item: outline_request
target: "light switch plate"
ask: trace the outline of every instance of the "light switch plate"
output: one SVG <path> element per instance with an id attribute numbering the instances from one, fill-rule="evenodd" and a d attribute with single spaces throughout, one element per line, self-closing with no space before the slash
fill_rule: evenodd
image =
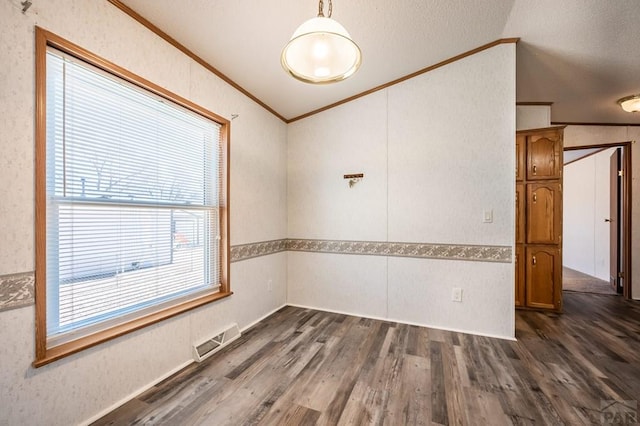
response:
<path id="1" fill-rule="evenodd" d="M 492 223 L 493 221 L 493 213 L 492 209 L 488 209 L 483 211 L 483 222 L 486 223 Z"/>
<path id="2" fill-rule="evenodd" d="M 452 295 L 452 301 L 457 302 L 462 302 L 462 289 L 460 288 L 453 288 Z"/>

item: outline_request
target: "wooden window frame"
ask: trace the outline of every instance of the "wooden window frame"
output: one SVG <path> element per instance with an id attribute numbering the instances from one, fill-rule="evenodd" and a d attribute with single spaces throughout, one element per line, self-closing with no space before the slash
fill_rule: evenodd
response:
<path id="1" fill-rule="evenodd" d="M 230 282 L 229 197 L 230 121 L 199 106 L 171 92 L 44 29 L 36 26 L 36 50 L 35 167 L 35 184 L 36 188 L 35 211 L 35 310 L 36 314 L 35 331 L 35 356 L 34 367 L 39 367 L 107 341 L 185 312 L 227 297 L 231 295 Z M 49 46 L 57 49 L 183 107 L 217 123 L 220 125 L 220 141 L 224 171 L 221 175 L 220 189 L 221 193 L 219 210 L 220 214 L 220 287 L 204 294 L 200 293 L 192 298 L 149 313 L 145 313 L 133 319 L 91 334 L 51 347 L 47 346 L 46 297 L 47 290 L 46 279 L 46 101 L 46 53 Z"/>

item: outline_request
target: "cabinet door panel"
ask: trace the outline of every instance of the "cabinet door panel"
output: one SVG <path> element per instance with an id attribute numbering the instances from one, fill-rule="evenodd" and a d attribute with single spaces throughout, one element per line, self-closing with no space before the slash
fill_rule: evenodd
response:
<path id="1" fill-rule="evenodd" d="M 523 245 L 516 245 L 515 258 L 515 307 L 521 307 L 525 306 L 525 267 L 524 250 Z"/>
<path id="2" fill-rule="evenodd" d="M 557 248 L 538 246 L 530 246 L 526 248 L 526 300 L 525 302 L 527 307 L 556 310 L 560 310 L 562 306 L 561 295 L 561 269 L 562 265 L 561 258 L 561 251 Z"/>
<path id="3" fill-rule="evenodd" d="M 527 180 L 550 179 L 560 179 L 562 170 L 562 153 L 563 145 L 561 132 L 553 131 L 555 132 L 548 132 L 537 135 L 532 135 L 527 137 Z"/>
<path id="4" fill-rule="evenodd" d="M 524 179 L 525 169 L 525 156 L 526 140 L 526 136 L 522 135 L 516 135 L 516 181 L 521 181 Z"/>
<path id="5" fill-rule="evenodd" d="M 516 224 L 516 243 L 524 243 L 525 237 L 525 200 L 526 196 L 524 188 L 524 184 L 520 183 L 516 183 Z"/>
<path id="6" fill-rule="evenodd" d="M 527 184 L 526 217 L 526 237 L 527 243 L 546 244 L 560 244 L 562 231 L 562 200 L 561 187 L 559 183 L 546 183 L 541 183 Z"/>

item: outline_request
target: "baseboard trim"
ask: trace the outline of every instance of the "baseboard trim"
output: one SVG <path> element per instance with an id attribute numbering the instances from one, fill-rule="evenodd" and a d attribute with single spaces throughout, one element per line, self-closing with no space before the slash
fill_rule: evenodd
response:
<path id="1" fill-rule="evenodd" d="M 304 305 L 289 303 L 286 305 L 293 307 L 316 310 L 326 312 L 334 313 L 351 316 L 361 317 L 376 320 L 394 322 L 400 324 L 410 325 L 429 328 L 439 330 L 475 335 L 484 337 L 495 338 L 504 340 L 517 341 L 516 337 L 509 336 L 505 336 L 468 330 L 452 328 L 444 328 L 444 327 L 427 324 L 382 317 L 362 314 L 341 311 Z"/>
<path id="2" fill-rule="evenodd" d="M 255 325 L 260 322 L 264 320 L 278 311 L 288 305 L 285 303 L 278 307 L 256 320 L 251 323 L 240 329 L 241 333 L 247 330 Z"/>

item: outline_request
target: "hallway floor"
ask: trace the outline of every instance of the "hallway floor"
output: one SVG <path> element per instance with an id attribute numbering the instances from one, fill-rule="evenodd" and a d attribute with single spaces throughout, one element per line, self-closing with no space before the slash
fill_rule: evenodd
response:
<path id="1" fill-rule="evenodd" d="M 617 295 L 614 289 L 613 290 L 608 282 L 600 279 L 566 267 L 563 267 L 563 290 L 577 292 L 602 294 Z"/>

